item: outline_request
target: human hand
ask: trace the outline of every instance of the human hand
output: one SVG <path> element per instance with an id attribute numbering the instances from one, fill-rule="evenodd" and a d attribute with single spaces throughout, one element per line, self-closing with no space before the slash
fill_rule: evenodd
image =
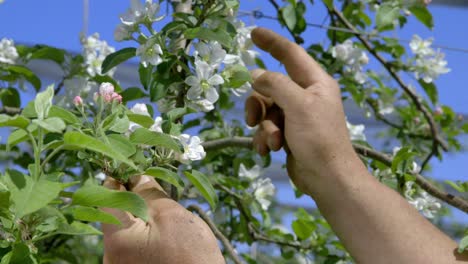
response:
<path id="1" fill-rule="evenodd" d="M 145 200 L 148 207 L 149 219 L 147 223 L 129 213 L 114 209 L 106 208 L 102 210 L 112 214 L 120 220 L 121 226 L 106 224 L 102 225 L 104 236 L 104 263 L 156 263 L 160 264 L 167 263 L 201 263 L 225 263 L 215 237 L 205 222 L 168 197 L 161 187 L 154 179 L 147 176 L 140 176 L 131 181 L 131 190 L 139 195 Z M 124 191 L 125 187 L 109 177 L 104 184 L 107 188 Z"/>
<path id="2" fill-rule="evenodd" d="M 337 169 L 343 164 L 356 161 L 358 158 L 354 151 L 348 134 L 339 86 L 303 48 L 272 31 L 262 28 L 257 28 L 252 31 L 252 40 L 260 48 L 268 52 L 286 67 L 289 77 L 282 74 L 259 69 L 252 72 L 254 93 L 246 100 L 246 121 L 249 126 L 258 125 L 253 144 L 259 154 L 265 155 L 270 151 L 276 151 L 285 145 L 287 153 L 287 167 L 289 175 L 299 190 L 310 195 L 314 194 L 314 187 L 320 179 L 332 170 Z"/>

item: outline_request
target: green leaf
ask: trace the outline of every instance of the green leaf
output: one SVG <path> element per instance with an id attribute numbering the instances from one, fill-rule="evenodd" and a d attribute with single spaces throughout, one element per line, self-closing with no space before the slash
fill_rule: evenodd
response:
<path id="1" fill-rule="evenodd" d="M 38 45 L 33 48 L 37 49 L 32 53 L 30 59 L 38 59 L 51 60 L 55 62 L 60 65 L 64 62 L 65 56 L 65 51 L 61 49 L 58 49 L 53 47 L 42 45 Z"/>
<path id="2" fill-rule="evenodd" d="M 411 166 L 411 162 L 407 162 L 417 154 L 410 149 L 412 148 L 406 147 L 402 147 L 397 153 L 394 157 L 393 159 L 391 168 L 393 173 L 398 173 L 403 174 L 406 170 L 406 168 L 402 168 L 402 165 Z"/>
<path id="3" fill-rule="evenodd" d="M 41 80 L 29 69 L 23 66 L 17 65 L 8 65 L 7 69 L 5 69 L 11 73 L 16 74 L 23 76 L 33 87 L 34 87 L 36 91 L 39 91 L 41 87 Z"/>
<path id="4" fill-rule="evenodd" d="M 4 127 L 6 126 L 11 127 L 15 127 L 25 129 L 29 124 L 29 120 L 26 118 L 22 116 L 17 115 L 12 117 L 8 115 L 2 114 L 0 114 L 0 127 Z"/>
<path id="5" fill-rule="evenodd" d="M 130 141 L 136 144 L 142 144 L 146 145 L 162 147 L 176 151 L 178 153 L 182 153 L 182 148 L 181 144 L 169 135 L 163 133 L 155 132 L 149 130 L 144 128 L 137 128 L 130 136 Z"/>
<path id="6" fill-rule="evenodd" d="M 149 128 L 154 124 L 154 120 L 149 116 L 145 115 L 135 114 L 130 111 L 128 111 L 127 114 L 127 116 L 129 120 L 142 126 L 145 128 Z"/>
<path id="7" fill-rule="evenodd" d="M 434 25 L 433 17 L 426 6 L 422 4 L 418 4 L 409 8 L 409 11 L 422 23 L 427 27 L 430 29 L 433 29 Z"/>
<path id="8" fill-rule="evenodd" d="M 61 183 L 44 180 L 35 181 L 30 177 L 16 171 L 9 170 L 7 174 L 7 183 L 11 192 L 11 200 L 13 201 L 16 214 L 16 217 L 19 218 L 36 211 L 44 207 L 58 196 L 59 192 L 63 189 Z"/>
<path id="9" fill-rule="evenodd" d="M 14 146 L 28 139 L 28 135 L 26 131 L 21 129 L 19 129 L 14 131 L 8 136 L 7 143 L 7 149 L 11 149 Z"/>
<path id="10" fill-rule="evenodd" d="M 298 220 L 293 221 L 292 226 L 292 228 L 294 232 L 300 240 L 304 240 L 310 238 L 312 234 L 316 229 L 316 226 L 314 222 L 309 220 L 298 219 Z"/>
<path id="11" fill-rule="evenodd" d="M 152 80 L 153 66 L 151 65 L 146 65 L 149 67 L 145 67 L 141 64 L 140 63 L 138 72 L 139 72 L 140 81 L 142 84 L 144 89 L 147 90 L 148 90 L 151 84 Z M 124 97 L 123 94 L 122 96 Z"/>
<path id="12" fill-rule="evenodd" d="M 64 134 L 64 140 L 66 148 L 71 149 L 85 149 L 100 153 L 114 159 L 122 162 L 128 165 L 133 169 L 138 170 L 138 169 L 132 161 L 128 160 L 125 156 L 108 145 L 99 140 L 87 135 L 74 131 L 69 131 Z"/>
<path id="13" fill-rule="evenodd" d="M 102 233 L 98 230 L 90 225 L 83 223 L 75 221 L 70 224 L 66 223 L 62 223 L 59 227 L 54 233 L 55 234 L 77 235 L 102 235 Z"/>
<path id="14" fill-rule="evenodd" d="M 141 88 L 135 87 L 131 87 L 126 89 L 121 93 L 121 95 L 123 98 L 123 103 L 139 99 L 146 97 L 148 97 L 149 96 L 140 89 Z"/>
<path id="15" fill-rule="evenodd" d="M 105 212 L 101 210 L 91 207 L 79 206 L 77 206 L 72 209 L 74 219 L 81 220 L 79 221 L 98 222 L 110 224 L 119 225 L 121 224 L 119 220 L 113 215 Z"/>
<path id="16" fill-rule="evenodd" d="M 72 199 L 72 205 L 78 205 L 96 207 L 114 208 L 129 212 L 138 217 L 146 221 L 148 220 L 147 209 L 145 201 L 138 195 L 132 192 L 114 191 L 101 186 L 91 185 L 86 185 L 74 192 Z"/>
<path id="17" fill-rule="evenodd" d="M 295 7 L 291 4 L 288 5 L 281 9 L 282 16 L 284 20 L 286 25 L 290 30 L 294 30 L 295 27 L 297 22 L 296 12 Z"/>
<path id="18" fill-rule="evenodd" d="M 66 127 L 66 125 L 63 120 L 57 117 L 51 117 L 43 120 L 39 119 L 37 119 L 33 120 L 33 124 L 34 123 L 50 132 L 55 133 L 61 133 Z"/>
<path id="19" fill-rule="evenodd" d="M 49 112 L 52 105 L 52 101 L 54 94 L 54 85 L 51 85 L 46 88 L 46 90 L 37 94 L 34 105 L 35 106 L 35 110 L 37 114 L 38 119 L 42 120 L 48 117 Z"/>
<path id="20" fill-rule="evenodd" d="M 49 117 L 56 117 L 61 119 L 67 123 L 70 124 L 81 124 L 81 122 L 79 118 L 77 117 L 71 112 L 63 108 L 56 106 L 52 105 L 49 112 Z"/>
<path id="21" fill-rule="evenodd" d="M 21 101 L 20 96 L 17 89 L 10 87 L 9 88 L 5 88 L 0 90 L 0 96 L 3 106 L 18 108 L 21 106 Z"/>
<path id="22" fill-rule="evenodd" d="M 115 150 L 119 152 L 126 157 L 130 157 L 136 153 L 136 149 L 135 145 L 130 142 L 128 138 L 123 136 L 119 134 L 109 134 L 111 135 L 107 135 L 107 137 L 110 143 Z"/>
<path id="23" fill-rule="evenodd" d="M 185 171 L 184 173 L 188 180 L 199 190 L 201 194 L 208 202 L 213 210 L 216 208 L 216 205 L 218 201 L 218 198 L 216 194 L 215 190 L 212 185 L 208 178 L 205 175 L 198 171 L 194 170 L 192 170 L 192 172 Z"/>
<path id="24" fill-rule="evenodd" d="M 393 1 L 389 1 L 391 2 L 385 2 L 381 4 L 377 12 L 376 17 L 376 25 L 379 30 L 380 30 L 393 26 L 394 21 L 398 19 L 400 12 L 400 8 L 397 6 L 395 6 Z"/>
<path id="25" fill-rule="evenodd" d="M 13 264 L 30 264 L 34 263 L 31 258 L 30 253 L 29 247 L 26 245 L 22 243 L 18 243 L 13 246 L 12 253 L 10 259 L 8 263 Z M 2 261 L 3 263 L 3 258 Z"/>
<path id="26" fill-rule="evenodd" d="M 117 112 L 113 114 L 108 116 L 103 122 L 103 129 L 113 131 L 118 133 L 122 133 L 127 132 L 130 124 L 128 117 Z"/>
<path id="27" fill-rule="evenodd" d="M 184 36 L 189 39 L 196 39 L 196 38 L 209 41 L 217 41 L 222 45 L 227 48 L 230 49 L 232 45 L 232 39 L 230 35 L 222 30 L 214 31 L 210 29 L 203 27 L 199 27 L 195 28 L 191 28 L 187 29 L 184 33 Z"/>
<path id="28" fill-rule="evenodd" d="M 449 180 L 445 180 L 444 182 L 449 185 L 454 189 L 461 193 L 467 192 L 468 190 L 467 188 L 466 191 L 463 185 L 458 185 L 458 184 L 454 182 Z"/>
<path id="29" fill-rule="evenodd" d="M 130 47 L 129 48 L 125 48 L 108 55 L 105 59 L 102 64 L 101 70 L 101 74 L 104 74 L 116 66 L 126 61 L 135 56 L 136 56 L 136 48 Z"/>
<path id="30" fill-rule="evenodd" d="M 460 242 L 458 247 L 458 251 L 459 253 L 463 253 L 468 247 L 468 235 L 466 235 L 466 236 L 462 238 Z"/>
<path id="31" fill-rule="evenodd" d="M 427 83 L 422 80 L 419 80 L 419 83 L 425 91 L 433 104 L 437 104 L 438 100 L 438 92 L 436 87 L 434 83 Z"/>
<path id="32" fill-rule="evenodd" d="M 164 168 L 158 167 L 154 167 L 147 169 L 144 174 L 167 182 L 173 185 L 179 189 L 179 190 L 183 189 L 183 183 L 180 178 L 178 174 L 174 172 Z"/>

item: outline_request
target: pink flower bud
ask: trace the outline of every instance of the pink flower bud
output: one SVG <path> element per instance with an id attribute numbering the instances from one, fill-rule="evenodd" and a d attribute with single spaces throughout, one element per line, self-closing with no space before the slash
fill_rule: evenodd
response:
<path id="1" fill-rule="evenodd" d="M 102 82 L 99 88 L 99 94 L 105 98 L 107 94 L 108 95 L 111 96 L 114 92 L 114 87 L 111 83 L 105 82 L 103 84 Z"/>
<path id="2" fill-rule="evenodd" d="M 443 109 L 440 107 L 436 107 L 436 109 L 434 111 L 434 115 L 437 116 L 444 114 L 443 113 Z"/>
<path id="3" fill-rule="evenodd" d="M 73 100 L 73 102 L 75 106 L 79 106 L 83 105 L 83 101 L 81 97 L 79 96 L 75 96 Z"/>
<path id="4" fill-rule="evenodd" d="M 114 100 L 118 102 L 118 103 L 122 103 L 122 96 L 119 94 L 114 92 L 111 97 L 112 102 Z"/>

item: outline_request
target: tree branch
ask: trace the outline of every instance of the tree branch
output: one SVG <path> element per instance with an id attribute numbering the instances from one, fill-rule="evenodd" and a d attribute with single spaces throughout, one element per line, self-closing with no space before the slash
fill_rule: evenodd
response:
<path id="1" fill-rule="evenodd" d="M 199 207 L 195 205 L 188 205 L 187 210 L 194 212 L 195 212 L 205 221 L 212 231 L 216 237 L 220 240 L 224 247 L 231 257 L 232 260 L 237 264 L 244 264 L 245 262 L 241 260 L 236 251 L 233 247 L 230 242 L 219 230 L 213 222 L 203 210 Z"/>
<path id="2" fill-rule="evenodd" d="M 423 190 L 435 197 L 467 213 L 468 213 L 468 201 L 460 197 L 455 196 L 441 190 L 418 173 L 410 173 L 416 178 L 415 181 Z M 202 144 L 206 151 L 210 151 L 227 147 L 236 147 L 252 149 L 252 138 L 246 137 L 235 137 L 231 138 L 227 138 L 209 141 L 205 142 Z M 360 155 L 377 160 L 390 167 L 392 164 L 392 158 L 386 154 L 358 144 L 353 144 L 354 150 Z"/>
<path id="3" fill-rule="evenodd" d="M 425 107 L 421 101 L 421 99 L 410 87 L 406 85 L 398 74 L 391 66 L 372 46 L 359 32 L 344 16 L 342 13 L 335 8 L 328 9 L 349 29 L 353 32 L 353 33 L 373 56 L 381 63 L 391 76 L 398 84 L 402 89 L 409 97 L 419 111 L 422 112 L 425 118 L 429 124 L 433 140 L 432 149 L 431 153 L 429 154 L 429 158 L 438 152 L 438 146 L 441 146 L 443 150 L 448 151 L 448 145 L 441 137 L 438 132 L 435 120 L 429 110 Z"/>

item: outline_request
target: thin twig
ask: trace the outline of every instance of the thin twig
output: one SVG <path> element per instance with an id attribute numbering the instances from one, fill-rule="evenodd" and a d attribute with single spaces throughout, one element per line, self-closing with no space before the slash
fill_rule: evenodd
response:
<path id="1" fill-rule="evenodd" d="M 381 63 L 391 76 L 395 80 L 405 93 L 409 96 L 411 100 L 419 111 L 422 112 L 425 118 L 429 124 L 432 136 L 433 143 L 431 152 L 426 159 L 428 160 L 434 155 L 438 153 L 438 146 L 441 146 L 443 150 L 448 151 L 448 144 L 440 137 L 436 123 L 432 115 L 428 109 L 424 106 L 419 96 L 408 86 L 404 82 L 395 70 L 391 66 L 372 46 L 367 39 L 365 39 L 353 25 L 346 19 L 342 13 L 335 8 L 328 9 L 349 29 L 354 32 L 353 33 L 373 56 Z M 424 165 L 428 162 L 426 160 L 424 164 Z"/>
<path id="2" fill-rule="evenodd" d="M 460 197 L 448 193 L 441 190 L 418 173 L 411 173 L 415 178 L 415 182 L 428 193 L 437 198 L 467 213 L 468 213 L 468 201 Z M 231 138 L 227 138 L 209 141 L 205 142 L 202 144 L 206 151 L 214 150 L 226 147 L 238 147 L 252 149 L 253 143 L 252 145 L 253 139 L 249 137 L 235 137 Z M 391 157 L 383 153 L 358 144 L 353 144 L 353 147 L 356 152 L 361 155 L 381 162 L 387 166 L 391 166 L 393 161 Z"/>
<path id="3" fill-rule="evenodd" d="M 224 247 L 231 257 L 232 260 L 237 264 L 244 264 L 245 262 L 241 260 L 240 256 L 238 255 L 228 239 L 222 234 L 213 222 L 208 216 L 201 208 L 196 205 L 188 205 L 187 210 L 194 212 L 195 212 L 205 221 L 212 231 L 216 237 L 220 240 Z"/>

